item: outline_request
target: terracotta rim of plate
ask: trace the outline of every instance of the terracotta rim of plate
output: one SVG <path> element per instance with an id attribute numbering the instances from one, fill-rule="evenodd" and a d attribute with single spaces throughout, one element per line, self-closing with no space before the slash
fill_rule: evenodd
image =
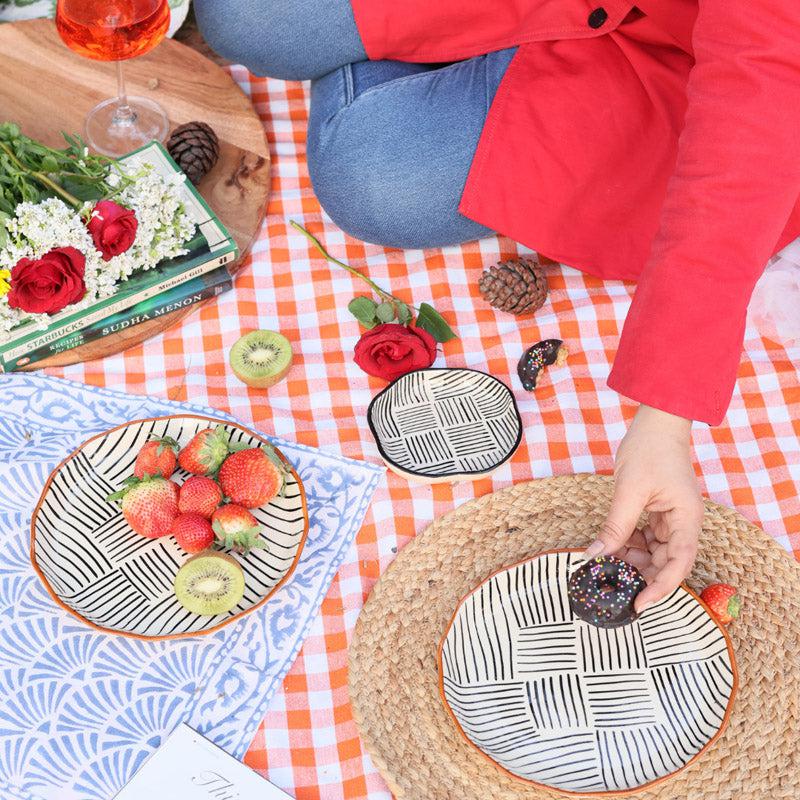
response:
<path id="1" fill-rule="evenodd" d="M 309 534 L 310 524 L 305 489 L 302 481 L 292 465 L 280 450 L 258 433 L 237 423 L 197 414 L 176 414 L 132 420 L 97 434 L 85 441 L 60 462 L 50 473 L 32 515 L 30 528 L 31 560 L 34 569 L 51 597 L 58 606 L 88 626 L 100 632 L 146 641 L 159 641 L 203 636 L 218 631 L 263 606 L 288 580 L 294 572 L 304 549 Z M 170 420 L 175 419 L 194 419 L 238 429 L 271 447 L 278 455 L 295 479 L 299 488 L 304 520 L 304 530 L 294 559 L 287 572 L 265 597 L 249 608 L 212 627 L 197 632 L 150 636 L 107 628 L 93 623 L 62 601 L 52 587 L 36 561 L 35 543 L 37 518 L 54 478 L 65 465 L 89 444 L 114 432 L 133 425 Z"/>
<path id="2" fill-rule="evenodd" d="M 367 423 L 378 448 L 380 456 L 390 470 L 404 479 L 424 484 L 450 483 L 462 480 L 476 480 L 490 475 L 506 463 L 515 455 L 522 441 L 524 430 L 522 418 L 513 391 L 504 381 L 484 371 L 467 367 L 429 367 L 411 371 L 394 379 L 373 398 L 367 408 Z M 486 376 L 502 386 L 509 393 L 518 424 L 518 432 L 515 442 L 505 457 L 490 469 L 454 473 L 443 476 L 431 476 L 415 471 L 403 468 L 387 455 L 372 420 L 372 410 L 377 401 L 400 381 L 409 375 L 421 372 L 468 372 Z"/>
<path id="3" fill-rule="evenodd" d="M 717 731 L 701 749 L 681 767 L 665 775 L 638 786 L 626 789 L 602 791 L 576 791 L 556 788 L 515 774 L 501 765 L 469 739 L 447 701 L 444 688 L 444 678 L 442 653 L 445 642 L 452 628 L 458 613 L 465 601 L 496 576 L 544 556 L 567 553 L 582 553 L 582 549 L 566 548 L 545 551 L 503 567 L 493 572 L 459 600 L 437 648 L 438 689 L 440 697 L 446 711 L 454 723 L 459 734 L 471 748 L 480 754 L 483 758 L 515 781 L 549 791 L 572 797 L 617 797 L 630 795 L 651 788 L 668 780 L 688 768 L 715 743 L 728 726 L 739 684 L 739 676 L 732 644 L 729 634 L 714 616 L 703 600 L 689 587 L 681 582 L 680 587 L 690 594 L 705 611 L 723 635 L 731 663 L 733 682 L 724 717 Z"/>

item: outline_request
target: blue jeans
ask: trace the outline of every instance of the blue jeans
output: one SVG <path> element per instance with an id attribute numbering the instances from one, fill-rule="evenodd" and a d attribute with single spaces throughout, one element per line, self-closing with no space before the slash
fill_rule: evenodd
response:
<path id="1" fill-rule="evenodd" d="M 387 61 L 369 62 L 355 24 L 349 0 L 193 0 L 198 22 L 207 41 L 222 55 L 244 65 L 257 74 L 292 80 L 312 79 L 307 153 L 310 175 L 318 199 L 332 220 L 351 236 L 367 241 L 398 248 L 429 248 L 465 242 L 489 235 L 493 232 L 459 214 L 458 205 L 491 102 L 516 49 L 512 48 L 448 65 L 415 64 Z"/>

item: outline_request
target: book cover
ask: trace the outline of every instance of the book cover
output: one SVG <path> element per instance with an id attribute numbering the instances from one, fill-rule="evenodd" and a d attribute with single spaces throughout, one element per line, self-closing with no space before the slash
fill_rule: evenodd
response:
<path id="1" fill-rule="evenodd" d="M 8 364 L 24 354 L 38 349 L 46 344 L 77 333 L 83 329 L 112 315 L 126 310 L 137 304 L 145 302 L 152 298 L 154 302 L 165 292 L 191 280 L 225 266 L 233 254 L 227 254 L 205 262 L 176 276 L 163 273 L 161 281 L 154 283 L 149 279 L 145 280 L 143 275 L 135 275 L 126 283 L 131 284 L 130 291 L 121 299 L 114 303 L 97 305 L 88 313 L 83 313 L 75 319 L 67 319 L 58 324 L 52 324 L 44 331 L 38 329 L 19 339 L 7 343 L 0 348 L 0 365 L 8 371 Z M 161 272 L 160 266 L 149 272 Z"/>
<path id="2" fill-rule="evenodd" d="M 156 297 L 144 300 L 124 310 L 99 319 L 79 329 L 60 336 L 45 335 L 40 343 L 33 341 L 31 348 L 22 345 L 5 354 L 0 354 L 0 372 L 17 370 L 43 360 L 55 354 L 96 341 L 134 326 L 215 297 L 232 288 L 232 279 L 226 267 L 219 268 L 162 292 Z"/>
<path id="3" fill-rule="evenodd" d="M 113 314 L 118 313 L 176 286 L 226 264 L 233 263 L 239 255 L 236 244 L 188 179 L 180 185 L 186 209 L 198 225 L 196 235 L 185 247 L 189 252 L 180 258 L 164 261 L 152 270 L 136 273 L 121 285 L 115 294 L 79 311 L 65 310 L 53 316 L 47 328 L 42 329 L 32 320 L 11 330 L 0 343 L 0 358 L 4 363 L 19 357 L 22 346 L 28 352 L 41 346 L 41 337 L 48 336 L 55 340 Z M 121 160 L 135 169 L 143 163 L 150 163 L 160 173 L 166 175 L 180 171 L 160 143 L 153 142 Z"/>
<path id="4" fill-rule="evenodd" d="M 293 800 L 290 796 L 185 724 L 181 724 L 164 742 L 113 800 L 223 800 Z"/>

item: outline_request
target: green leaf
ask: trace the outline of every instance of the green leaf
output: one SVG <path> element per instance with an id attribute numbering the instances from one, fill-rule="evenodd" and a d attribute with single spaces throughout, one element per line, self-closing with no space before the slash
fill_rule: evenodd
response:
<path id="1" fill-rule="evenodd" d="M 41 171 L 48 173 L 57 173 L 59 170 L 59 166 L 58 162 L 55 157 L 50 154 L 44 156 L 41 162 Z"/>
<path id="2" fill-rule="evenodd" d="M 406 325 L 410 323 L 412 319 L 413 315 L 408 305 L 404 303 L 397 303 L 397 317 L 400 324 Z"/>
<path id="3" fill-rule="evenodd" d="M 390 302 L 382 302 L 375 310 L 375 315 L 381 323 L 387 323 L 392 322 L 395 318 L 396 314 L 394 305 Z"/>
<path id="4" fill-rule="evenodd" d="M 159 458 L 167 448 L 176 453 L 180 450 L 180 445 L 173 437 L 165 436 L 159 437 L 152 435 L 148 438 L 152 441 L 158 442 L 159 446 L 156 452 Z"/>
<path id="5" fill-rule="evenodd" d="M 22 183 L 19 187 L 21 198 L 23 202 L 38 203 L 41 195 L 39 189 L 34 184 Z"/>
<path id="6" fill-rule="evenodd" d="M 80 137 L 76 135 L 72 135 L 62 130 L 62 135 L 70 149 L 83 150 L 83 145 L 82 141 Z"/>
<path id="7" fill-rule="evenodd" d="M 443 317 L 429 303 L 421 303 L 416 322 L 416 326 L 428 332 L 438 342 L 443 343 L 458 337 Z"/>
<path id="8" fill-rule="evenodd" d="M 373 328 L 377 325 L 376 318 L 377 303 L 372 298 L 365 296 L 359 296 L 352 299 L 348 305 L 348 309 L 353 316 L 358 320 L 361 325 L 369 329 Z"/>
<path id="9" fill-rule="evenodd" d="M 271 445 L 264 444 L 261 445 L 261 449 L 278 469 L 283 472 L 287 472 L 287 466 Z"/>
<path id="10" fill-rule="evenodd" d="M 21 132 L 19 127 L 17 124 L 10 122 L 5 122 L 0 128 L 0 134 L 3 138 L 12 139 L 19 137 Z"/>
<path id="11" fill-rule="evenodd" d="M 148 475 L 144 479 L 140 479 L 135 476 L 130 476 L 121 481 L 125 486 L 121 489 L 108 495 L 105 499 L 109 502 L 115 502 L 122 499 L 132 487 L 144 482 L 148 479 Z"/>
<path id="12" fill-rule="evenodd" d="M 63 176 L 60 181 L 61 187 L 78 199 L 82 201 L 100 200 L 104 195 L 105 189 L 104 185 L 98 185 L 96 180 L 88 177 L 80 176 Z"/>

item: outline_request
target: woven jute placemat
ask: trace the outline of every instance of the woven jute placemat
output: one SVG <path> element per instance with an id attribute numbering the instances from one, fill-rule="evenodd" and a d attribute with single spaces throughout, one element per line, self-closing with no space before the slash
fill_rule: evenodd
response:
<path id="1" fill-rule="evenodd" d="M 595 475 L 558 477 L 521 484 L 470 502 L 441 518 L 407 545 L 375 587 L 358 621 L 350 653 L 350 691 L 356 719 L 368 751 L 398 800 L 531 800 L 561 796 L 506 776 L 463 739 L 443 707 L 438 690 L 437 646 L 460 599 L 491 573 L 542 551 L 587 545 L 601 525 L 611 500 L 612 479 Z M 745 603 L 741 617 L 730 626 L 740 678 L 740 687 L 727 730 L 700 759 L 658 786 L 626 796 L 643 800 L 799 800 L 800 791 L 800 566 L 764 533 L 733 510 L 708 502 L 696 566 L 687 584 L 696 590 L 719 580 L 737 585 Z"/>

